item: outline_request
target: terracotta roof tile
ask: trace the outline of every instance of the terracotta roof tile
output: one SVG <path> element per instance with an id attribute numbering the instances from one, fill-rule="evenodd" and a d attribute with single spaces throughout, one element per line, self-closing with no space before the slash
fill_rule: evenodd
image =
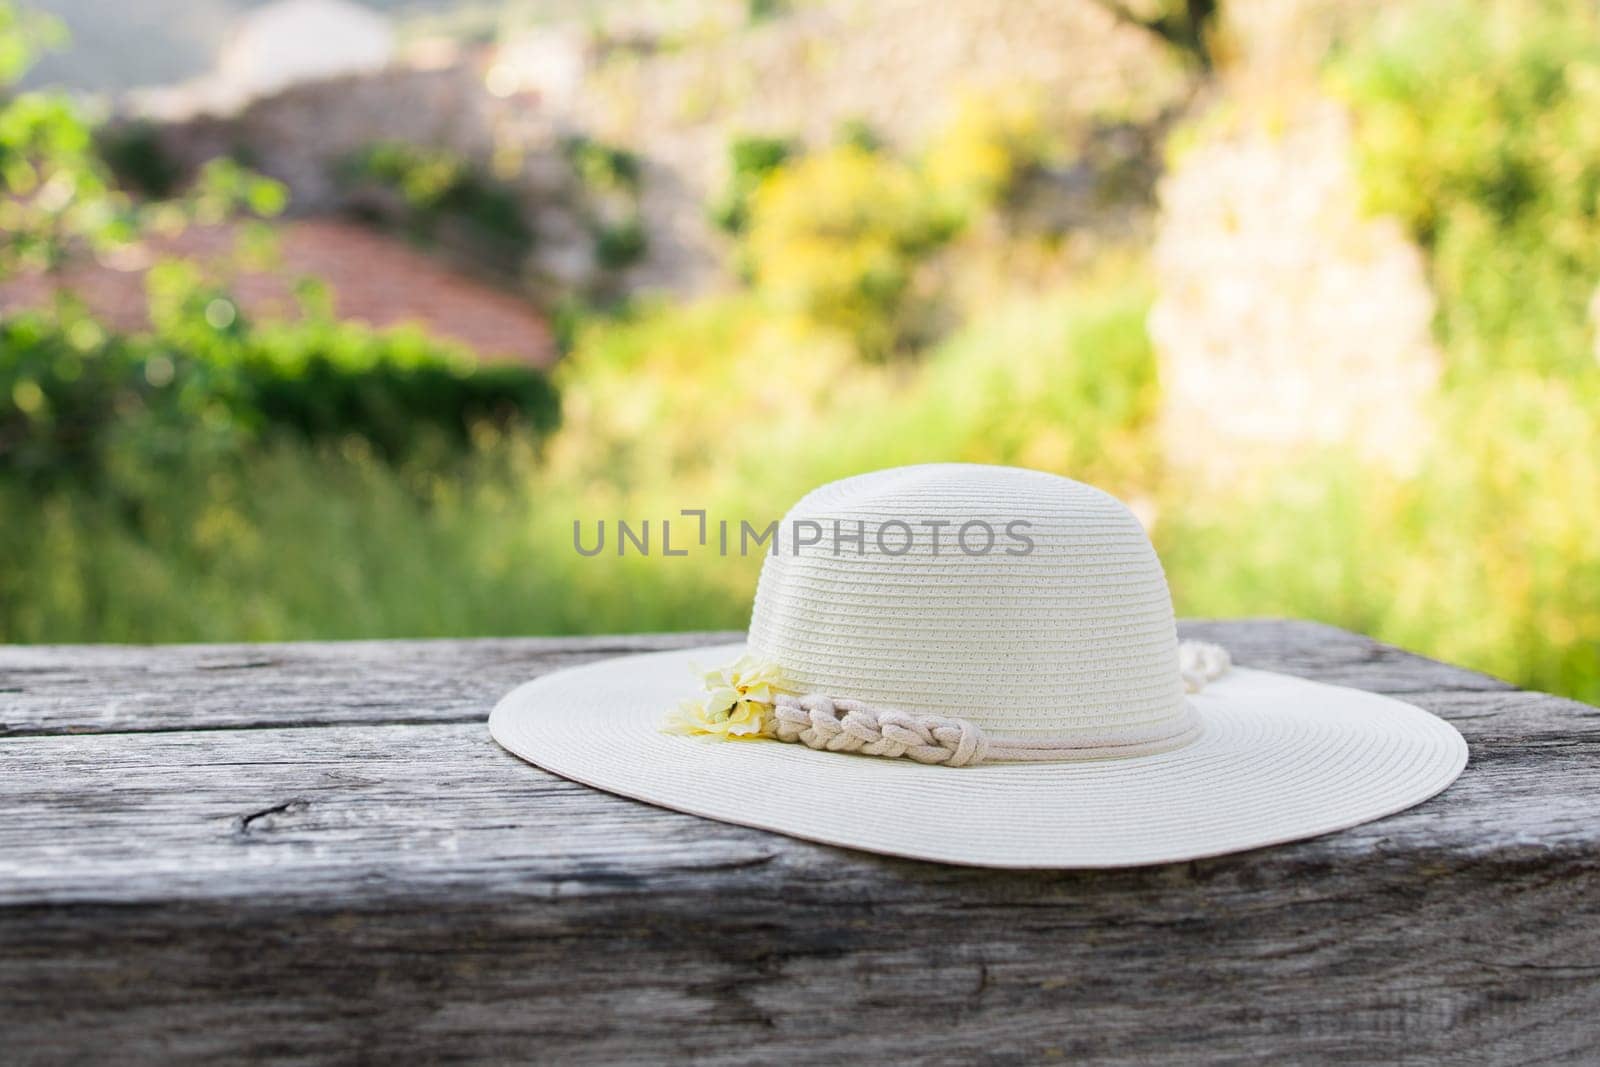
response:
<path id="1" fill-rule="evenodd" d="M 545 318 L 525 300 L 445 266 L 405 242 L 353 223 L 324 219 L 289 221 L 276 226 L 282 263 L 281 271 L 245 273 L 230 286 L 247 313 L 264 319 L 294 315 L 293 282 L 304 275 L 319 278 L 329 286 L 337 315 L 381 327 L 411 322 L 436 335 L 466 345 L 486 359 L 510 359 L 547 367 L 557 355 L 552 333 Z M 122 270 L 91 260 L 68 265 L 55 284 L 79 294 L 99 317 L 117 329 L 131 330 L 145 327 L 144 267 Z M 191 227 L 174 239 L 153 242 L 151 252 L 219 264 L 234 248 L 234 226 Z M 55 286 L 45 278 L 27 277 L 0 282 L 0 310 L 37 305 L 47 301 Z"/>

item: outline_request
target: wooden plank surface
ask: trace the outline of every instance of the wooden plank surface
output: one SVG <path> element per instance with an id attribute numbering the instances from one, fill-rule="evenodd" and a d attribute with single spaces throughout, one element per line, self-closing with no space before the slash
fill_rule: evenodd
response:
<path id="1" fill-rule="evenodd" d="M 875 857 L 692 818 L 584 789 L 535 770 L 496 748 L 482 723 L 493 701 L 523 679 L 596 657 L 727 640 L 731 635 L 233 646 L 0 648 L 0 1062 L 197 1061 L 240 1055 L 281 1062 L 460 1059 L 654 1062 L 682 1056 L 723 1063 L 876 1059 L 1020 1063 L 1090 1054 L 1108 1062 L 1319 1059 L 1343 1061 L 1592 1062 L 1600 1027 L 1600 709 L 1529 692 L 1312 623 L 1185 623 L 1184 634 L 1224 642 L 1242 663 L 1399 695 L 1454 720 L 1473 749 L 1469 769 L 1445 795 L 1393 818 L 1304 843 L 1213 860 L 1120 872 L 986 872 Z"/>

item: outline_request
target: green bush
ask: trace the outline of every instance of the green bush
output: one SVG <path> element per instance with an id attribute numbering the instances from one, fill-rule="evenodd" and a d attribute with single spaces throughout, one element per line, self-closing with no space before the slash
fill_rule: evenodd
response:
<path id="1" fill-rule="evenodd" d="M 790 160 L 797 152 L 792 142 L 782 138 L 750 136 L 741 136 L 733 139 L 729 146 L 729 176 L 726 186 L 711 206 L 710 215 L 714 224 L 726 233 L 737 234 L 743 231 L 749 220 L 749 201 L 756 188 L 765 177 Z"/>
<path id="2" fill-rule="evenodd" d="M 450 237 L 452 231 L 463 232 L 471 243 L 511 268 L 517 266 L 533 245 L 535 234 L 516 190 L 485 173 L 479 166 L 448 151 L 395 141 L 385 141 L 369 145 L 346 159 L 339 170 L 346 189 L 357 205 L 407 229 L 420 238 L 434 240 Z"/>
<path id="3" fill-rule="evenodd" d="M 914 283 L 921 261 L 956 234 L 961 222 L 912 167 L 885 154 L 845 144 L 808 155 L 771 173 L 753 192 L 743 248 L 753 285 L 772 303 L 847 333 L 865 355 L 880 359 L 920 339 L 925 317 L 915 298 Z"/>
<path id="4" fill-rule="evenodd" d="M 165 198 L 176 194 L 183 175 L 180 168 L 161 143 L 159 128 L 152 122 L 141 120 L 128 120 L 104 126 L 95 132 L 98 152 L 122 187 L 145 197 Z"/>
<path id="5" fill-rule="evenodd" d="M 610 145 L 585 136 L 569 136 L 562 141 L 562 150 L 570 165 L 586 189 L 599 194 L 623 193 L 637 194 L 642 180 L 642 167 L 638 156 L 633 152 Z"/>
<path id="6" fill-rule="evenodd" d="M 579 207 L 592 238 L 596 264 L 604 271 L 615 272 L 623 270 L 640 260 L 648 250 L 648 237 L 641 212 L 643 168 L 639 157 L 633 152 L 583 136 L 573 136 L 562 141 L 562 151 L 582 187 L 583 197 Z"/>
<path id="7" fill-rule="evenodd" d="M 549 431 L 558 421 L 558 399 L 544 373 L 516 364 L 479 364 L 470 354 L 409 330 L 375 331 L 360 325 L 315 318 L 293 323 L 250 326 L 224 294 L 196 287 L 158 316 L 156 331 L 138 336 L 108 333 L 87 317 L 69 312 L 10 315 L 0 319 L 0 471 L 35 484 L 99 477 L 110 464 L 131 457 L 158 464 L 185 452 L 232 451 L 270 435 L 287 433 L 312 442 L 360 437 L 382 457 L 397 461 L 434 442 L 459 451 L 479 424 L 525 427 L 536 435 Z"/>
<path id="8" fill-rule="evenodd" d="M 616 271 L 624 269 L 640 260 L 648 249 L 648 235 L 640 218 L 636 215 L 621 221 L 600 226 L 595 237 L 595 250 L 597 263 L 605 270 Z"/>
<path id="9" fill-rule="evenodd" d="M 1007 202 L 1027 177 L 1041 169 L 1059 150 L 1057 134 L 1042 100 L 1033 92 L 1017 89 L 962 94 L 951 117 L 930 141 L 919 163 L 926 182 L 946 201 L 966 215 L 977 214 Z"/>
<path id="10" fill-rule="evenodd" d="M 935 254 L 965 233 L 981 230 L 974 223 L 1005 208 L 1024 179 L 1038 171 L 1056 150 L 1056 138 L 1040 102 L 1031 92 L 994 92 L 963 97 L 949 120 L 917 155 L 904 158 L 887 149 L 864 123 L 845 123 L 834 146 L 799 155 L 788 141 L 745 137 L 732 143 L 730 184 L 713 208 L 713 220 L 738 238 L 739 267 L 746 281 L 771 305 L 845 333 L 869 361 L 915 351 L 938 339 L 951 324 L 950 269 L 941 270 Z"/>
<path id="11" fill-rule="evenodd" d="M 11 314 L 0 317 L 0 471 L 31 481 L 65 479 L 98 467 L 115 420 L 149 410 L 160 387 L 147 378 L 144 356 L 124 338 L 108 335 L 87 318 L 65 323 L 45 314 Z M 156 368 L 150 377 L 163 384 L 163 370 Z"/>
<path id="12" fill-rule="evenodd" d="M 851 146 L 867 152 L 874 152 L 884 150 L 886 146 L 884 139 L 873 125 L 865 119 L 857 117 L 843 120 L 835 130 L 834 139 L 835 143 Z"/>

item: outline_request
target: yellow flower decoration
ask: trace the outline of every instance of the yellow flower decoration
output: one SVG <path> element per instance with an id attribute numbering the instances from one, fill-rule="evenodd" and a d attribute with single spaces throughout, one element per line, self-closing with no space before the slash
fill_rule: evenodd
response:
<path id="1" fill-rule="evenodd" d="M 746 654 L 729 666 L 703 673 L 703 682 L 707 695 L 700 700 L 685 700 L 667 716 L 662 728 L 667 732 L 690 735 L 712 735 L 729 740 L 752 739 L 764 736 L 777 695 L 787 692 L 779 667 Z"/>

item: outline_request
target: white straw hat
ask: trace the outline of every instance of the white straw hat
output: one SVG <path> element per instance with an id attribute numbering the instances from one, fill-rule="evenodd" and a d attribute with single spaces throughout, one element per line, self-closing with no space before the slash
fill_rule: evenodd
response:
<path id="1" fill-rule="evenodd" d="M 778 527 L 760 577 L 747 644 L 612 659 L 544 676 L 513 691 L 492 711 L 489 728 L 500 745 L 534 764 L 582 783 L 680 811 L 848 847 L 944 862 L 1001 867 L 1112 867 L 1186 860 L 1309 837 L 1403 811 L 1444 789 L 1466 765 L 1467 747 L 1455 728 L 1419 708 L 1379 695 L 1230 665 L 1225 649 L 1178 641 L 1165 577 L 1142 527 L 1124 505 L 1099 490 L 1052 474 L 1014 468 L 941 464 L 884 470 L 823 486 L 800 501 Z"/>

